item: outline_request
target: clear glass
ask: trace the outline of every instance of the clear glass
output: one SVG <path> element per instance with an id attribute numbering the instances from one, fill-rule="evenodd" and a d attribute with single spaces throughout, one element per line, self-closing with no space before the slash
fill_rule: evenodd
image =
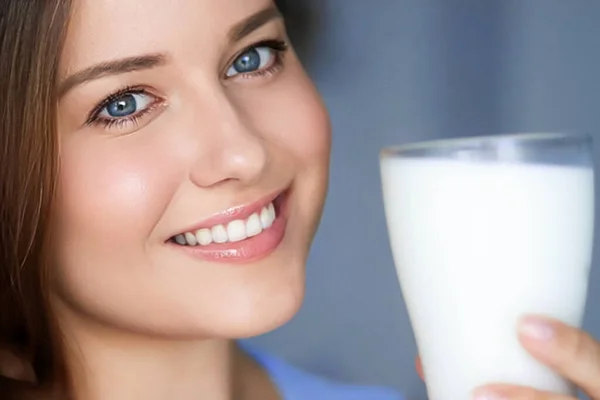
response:
<path id="1" fill-rule="evenodd" d="M 524 314 L 539 314 L 552 317 L 580 327 L 585 307 L 593 243 L 594 219 L 594 173 L 591 137 L 584 135 L 549 133 L 533 133 L 469 138 L 421 143 L 383 149 L 380 159 L 384 204 L 391 248 L 404 299 L 407 306 L 423 365 L 429 400 L 466 400 L 472 398 L 472 390 L 487 383 L 502 382 L 529 386 L 562 394 L 575 394 L 569 383 L 536 361 L 523 350 L 517 339 L 517 323 Z"/>

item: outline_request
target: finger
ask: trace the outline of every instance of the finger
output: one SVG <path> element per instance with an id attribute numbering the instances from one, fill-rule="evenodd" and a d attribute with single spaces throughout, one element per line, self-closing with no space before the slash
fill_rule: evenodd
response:
<path id="1" fill-rule="evenodd" d="M 473 398 L 476 400 L 578 400 L 570 396 L 552 393 L 543 391 L 539 391 L 529 387 L 505 385 L 496 384 L 494 385 L 488 385 L 477 389 L 474 392 Z"/>
<path id="2" fill-rule="evenodd" d="M 424 379 L 424 374 L 421 360 L 419 356 L 417 356 L 415 360 L 415 367 L 418 375 L 423 381 Z"/>
<path id="3" fill-rule="evenodd" d="M 554 320 L 530 315 L 522 320 L 519 327 L 519 337 L 524 347 L 536 358 L 578 386 L 593 399 L 600 399 L 600 344 L 587 333 Z"/>

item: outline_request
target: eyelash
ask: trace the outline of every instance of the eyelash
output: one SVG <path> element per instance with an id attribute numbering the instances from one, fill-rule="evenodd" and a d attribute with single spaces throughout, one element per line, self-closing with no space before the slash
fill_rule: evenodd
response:
<path id="1" fill-rule="evenodd" d="M 235 61 L 238 58 L 243 54 L 252 49 L 263 48 L 268 48 L 274 52 L 274 60 L 271 65 L 260 70 L 248 73 L 240 73 L 233 77 L 229 77 L 225 76 L 224 79 L 232 79 L 237 77 L 246 78 L 251 78 L 269 76 L 278 71 L 282 65 L 283 59 L 289 48 L 288 44 L 284 41 L 280 40 L 266 40 L 251 45 L 241 50 L 227 65 L 232 65 Z"/>
<path id="2" fill-rule="evenodd" d="M 98 124 L 102 125 L 105 129 L 110 129 L 118 125 L 118 127 L 131 123 L 137 125 L 144 116 L 153 111 L 164 103 L 164 99 L 154 94 L 144 87 L 126 86 L 106 98 L 96 105 L 86 120 L 85 125 L 89 126 Z M 277 72 L 282 66 L 284 57 L 289 47 L 285 41 L 279 40 L 266 40 L 251 45 L 238 52 L 236 56 L 227 64 L 229 66 L 244 53 L 252 49 L 261 48 L 268 48 L 274 52 L 274 59 L 269 66 L 253 72 L 240 73 L 232 77 L 224 76 L 224 79 L 229 80 L 237 78 L 247 79 L 268 77 Z M 134 95 L 139 94 L 150 96 L 156 99 L 150 105 L 130 116 L 119 118 L 105 118 L 100 116 L 103 110 L 115 101 L 127 95 Z"/>
<path id="3" fill-rule="evenodd" d="M 99 103 L 90 114 L 85 124 L 88 125 L 100 124 L 107 128 L 111 128 L 117 125 L 120 127 L 125 124 L 132 123 L 136 125 L 143 116 L 154 110 L 164 102 L 164 99 L 152 93 L 148 89 L 141 87 L 137 87 L 127 86 L 110 95 Z M 130 116 L 119 118 L 105 118 L 100 116 L 103 110 L 115 101 L 127 95 L 134 95 L 136 94 L 140 94 L 154 97 L 155 99 L 150 105 Z"/>

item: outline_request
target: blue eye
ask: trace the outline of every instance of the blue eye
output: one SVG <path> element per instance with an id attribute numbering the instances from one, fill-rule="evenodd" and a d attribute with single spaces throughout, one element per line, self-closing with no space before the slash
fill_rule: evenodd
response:
<path id="1" fill-rule="evenodd" d="M 113 100 L 105 106 L 103 108 L 98 115 L 99 117 L 107 119 L 116 119 L 129 117 L 142 111 L 153 103 L 152 99 L 150 95 L 143 93 L 127 93 Z"/>
<path id="2" fill-rule="evenodd" d="M 248 50 L 243 53 L 237 58 L 236 58 L 231 66 L 226 73 L 226 77 L 232 77 L 240 74 L 253 73 L 269 67 L 275 62 L 277 57 L 276 50 L 270 47 L 263 46 L 261 47 L 255 47 Z"/>
<path id="3" fill-rule="evenodd" d="M 151 120 L 153 112 L 156 111 L 158 106 L 165 105 L 165 100 L 159 96 L 152 93 L 148 89 L 141 87 L 125 87 L 120 90 L 110 95 L 96 106 L 89 115 L 85 123 L 86 126 L 92 126 L 99 125 L 106 129 L 111 128 L 117 128 L 121 131 L 134 131 L 133 128 L 140 128 L 144 120 Z"/>

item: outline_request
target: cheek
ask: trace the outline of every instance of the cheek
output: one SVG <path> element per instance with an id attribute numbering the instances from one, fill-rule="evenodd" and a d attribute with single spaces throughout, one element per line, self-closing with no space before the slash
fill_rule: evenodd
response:
<path id="1" fill-rule="evenodd" d="M 124 137 L 90 142 L 73 140 L 69 143 L 63 143 L 61 150 L 61 167 L 58 208 L 57 213 L 59 230 L 66 239 L 90 244 L 103 251 L 102 244 L 112 244 L 116 241 L 120 241 L 122 245 L 133 245 L 137 241 L 142 242 L 148 238 L 149 234 L 167 206 L 178 182 L 176 165 L 166 163 L 158 150 L 160 146 L 144 146 L 139 150 L 134 138 Z M 171 165 L 170 171 L 165 171 L 160 165 Z"/>
<path id="2" fill-rule="evenodd" d="M 280 106 L 287 108 L 280 113 L 277 121 L 281 126 L 279 135 L 282 142 L 286 144 L 288 149 L 296 154 L 304 164 L 314 164 L 320 166 L 328 165 L 331 143 L 331 130 L 329 116 L 320 96 L 310 81 L 305 77 L 305 88 L 303 92 L 298 91 L 298 96 L 287 96 Z"/>
<path id="3" fill-rule="evenodd" d="M 278 118 L 273 121 L 279 124 L 278 133 L 278 138 L 292 152 L 305 163 L 316 163 L 321 166 L 329 158 L 331 135 L 328 115 L 319 95 L 311 84 L 304 92 L 296 97 L 290 96 L 278 106 L 282 110 L 277 114 Z"/>
<path id="4" fill-rule="evenodd" d="M 254 105 L 252 112 L 255 117 L 261 119 L 255 123 L 268 127 L 262 132 L 266 135 L 265 140 L 274 146 L 273 158 L 278 160 L 278 165 L 289 166 L 295 173 L 294 181 L 296 202 L 293 207 L 298 217 L 299 224 L 304 225 L 306 229 L 299 229 L 298 232 L 310 232 L 306 237 L 312 237 L 318 225 L 326 196 L 328 179 L 331 142 L 331 128 L 329 116 L 321 98 L 314 85 L 299 65 L 292 71 L 288 71 L 280 83 L 274 84 L 269 93 L 266 88 L 261 102 L 257 104 L 256 100 L 247 102 Z"/>
<path id="5" fill-rule="evenodd" d="M 302 166 L 320 168 L 328 166 L 331 141 L 331 130 L 329 116 L 321 98 L 312 82 L 301 68 L 300 63 L 288 69 L 273 85 L 268 85 L 258 93 L 252 93 L 247 99 L 243 99 L 247 114 L 265 137 L 266 141 L 284 151 L 288 157 L 292 157 Z"/>

